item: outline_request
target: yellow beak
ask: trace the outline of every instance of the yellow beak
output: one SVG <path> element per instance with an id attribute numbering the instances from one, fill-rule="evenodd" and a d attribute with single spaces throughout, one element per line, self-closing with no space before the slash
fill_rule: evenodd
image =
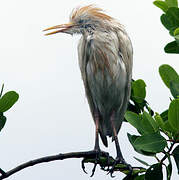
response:
<path id="1" fill-rule="evenodd" d="M 58 29 L 58 30 L 48 33 L 44 34 L 47 35 L 55 34 L 61 32 L 65 32 L 69 29 L 75 25 L 71 23 L 67 23 L 69 24 L 64 24 L 58 25 L 51 27 L 48 28 L 43 30 L 44 31 L 52 30 L 57 29 Z"/>

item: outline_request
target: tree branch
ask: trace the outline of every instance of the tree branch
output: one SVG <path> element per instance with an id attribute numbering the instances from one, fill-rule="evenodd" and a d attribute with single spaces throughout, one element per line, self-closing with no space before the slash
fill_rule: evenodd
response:
<path id="1" fill-rule="evenodd" d="M 89 158 L 93 156 L 94 154 L 94 152 L 90 151 L 87 151 L 83 152 L 74 152 L 62 154 L 61 153 L 56 155 L 48 156 L 32 160 L 22 164 L 6 172 L 5 172 L 1 169 L 0 173 L 3 174 L 0 176 L 0 180 L 4 179 L 28 167 L 33 166 L 37 164 L 53 161 L 59 160 L 63 160 L 69 158 Z"/>
<path id="2" fill-rule="evenodd" d="M 1 172 L 0 180 L 7 178 L 12 175 L 26 168 L 33 166 L 37 164 L 54 161 L 58 160 L 62 160 L 72 158 L 83 158 L 85 159 L 84 163 L 96 163 L 96 158 L 95 160 L 96 154 L 96 152 L 94 151 L 85 151 L 83 152 L 75 152 L 60 154 L 62 153 L 55 155 L 47 156 L 40 158 L 36 158 L 38 159 L 31 160 L 20 165 L 6 172 L 4 171 L 0 168 L 0 174 Z M 106 153 L 102 151 L 100 159 L 98 163 L 102 168 L 102 170 L 106 170 L 105 167 L 110 166 L 112 166 L 114 162 L 114 160 L 110 155 L 108 159 L 106 156 Z M 121 171 L 121 172 L 125 171 L 124 173 L 126 173 L 126 171 L 125 165 L 121 164 L 117 164 L 116 167 L 116 171 Z M 136 173 L 139 173 L 139 171 L 145 171 L 145 169 L 144 168 L 136 167 L 135 168 Z"/>

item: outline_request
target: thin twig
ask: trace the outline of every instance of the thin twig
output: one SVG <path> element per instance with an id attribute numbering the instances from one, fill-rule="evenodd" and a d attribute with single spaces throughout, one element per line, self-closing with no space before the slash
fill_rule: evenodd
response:
<path id="1" fill-rule="evenodd" d="M 175 144 L 175 142 L 172 142 L 170 148 L 169 147 L 168 152 L 165 152 L 165 156 L 159 161 L 162 163 L 163 163 L 163 161 L 167 158 L 169 153 L 170 153 L 172 149 Z"/>
<path id="2" fill-rule="evenodd" d="M 4 84 L 2 84 L 2 86 L 0 94 L 0 99 L 1 97 L 3 92 L 4 86 Z"/>

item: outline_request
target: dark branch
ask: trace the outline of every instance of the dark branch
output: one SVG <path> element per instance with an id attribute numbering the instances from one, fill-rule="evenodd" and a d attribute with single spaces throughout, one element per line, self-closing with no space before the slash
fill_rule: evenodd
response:
<path id="1" fill-rule="evenodd" d="M 94 158 L 96 155 L 97 154 L 93 151 L 86 151 L 82 152 L 74 152 L 61 154 L 61 153 L 56 155 L 48 156 L 32 160 L 22 164 L 6 172 L 1 169 L 0 168 L 1 177 L 0 175 L 0 180 L 7 178 L 12 175 L 24 169 L 35 165 L 38 164 L 52 161 L 61 160 L 72 158 L 85 158 L 85 163 L 95 163 L 95 159 Z M 102 152 L 101 153 L 101 159 L 99 163 L 98 163 L 102 168 L 102 170 L 105 170 L 104 167 L 109 166 L 113 164 L 114 160 L 111 156 L 109 156 L 110 160 L 109 164 L 107 166 L 107 161 L 106 154 Z M 116 167 L 116 171 L 123 171 L 127 169 L 123 166 L 125 165 L 117 164 Z M 139 168 L 135 168 L 137 172 L 141 171 L 145 171 L 145 169 L 138 167 Z"/>
<path id="2" fill-rule="evenodd" d="M 4 179 L 19 171 L 20 171 L 28 167 L 33 166 L 37 164 L 53 161 L 59 160 L 63 160 L 69 158 L 89 158 L 93 155 L 91 151 L 88 151 L 84 152 L 74 152 L 62 154 L 55 155 L 49 156 L 44 157 L 32 160 L 22 164 L 18 166 L 13 169 L 9 170 L 10 171 L 5 172 L 1 169 L 0 168 L 0 172 L 2 175 L 0 176 L 0 180 Z"/>
<path id="3" fill-rule="evenodd" d="M 163 153 L 166 155 L 159 161 L 162 163 L 163 163 L 166 158 L 167 160 L 167 158 L 169 155 L 172 149 L 175 144 L 175 142 L 172 142 L 170 147 L 168 151 Z"/>

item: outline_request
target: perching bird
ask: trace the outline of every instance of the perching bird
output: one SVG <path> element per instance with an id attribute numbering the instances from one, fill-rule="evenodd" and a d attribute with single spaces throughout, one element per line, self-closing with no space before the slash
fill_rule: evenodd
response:
<path id="1" fill-rule="evenodd" d="M 96 127 L 95 145 L 94 150 L 100 152 L 98 133 L 99 133 L 103 143 L 107 148 L 108 145 L 107 136 L 112 137 L 115 142 L 117 154 L 116 162 L 120 162 L 125 163 L 120 148 L 117 135 L 120 129 L 128 103 L 130 95 L 132 70 L 132 65 L 133 51 L 131 42 L 123 26 L 115 19 L 105 14 L 102 9 L 98 8 L 93 5 L 87 5 L 89 6 L 80 7 L 73 10 L 70 16 L 70 23 L 54 26 L 46 29 L 44 31 L 56 29 L 58 30 L 45 34 L 48 35 L 58 33 L 60 32 L 70 34 L 82 34 L 78 47 L 78 52 L 79 64 L 83 81 L 84 83 L 86 94 L 90 108 Z"/>

